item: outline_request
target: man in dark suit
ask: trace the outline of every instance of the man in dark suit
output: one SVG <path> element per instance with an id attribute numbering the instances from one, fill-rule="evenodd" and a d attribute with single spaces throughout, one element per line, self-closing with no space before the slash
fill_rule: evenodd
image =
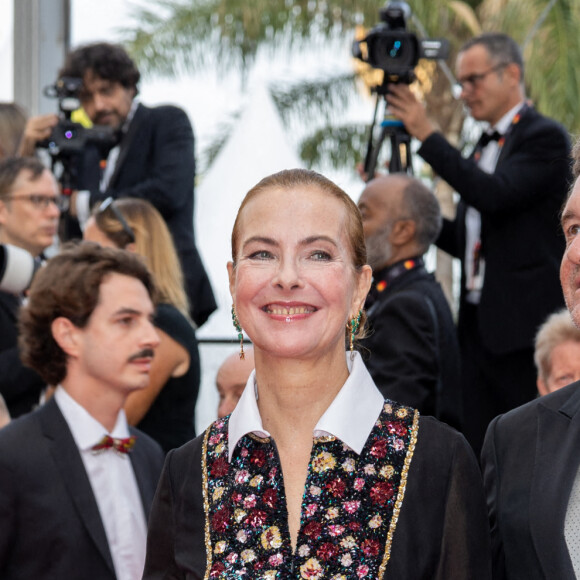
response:
<path id="1" fill-rule="evenodd" d="M 193 224 L 194 214 L 194 184 L 195 170 L 193 129 L 185 111 L 173 106 L 147 107 L 134 100 L 138 92 L 139 71 L 122 47 L 105 43 L 97 43 L 79 47 L 68 55 L 60 76 L 82 78 L 81 101 L 83 108 L 93 123 L 112 127 L 118 134 L 121 142 L 112 149 L 106 160 L 100 160 L 95 149 L 87 147 L 79 177 L 79 188 L 85 189 L 73 196 L 72 208 L 82 224 L 88 217 L 89 207 L 109 197 L 135 197 L 145 199 L 154 205 L 165 219 L 173 237 L 182 265 L 193 319 L 199 327 L 217 307 L 208 278 L 195 244 Z"/>
<path id="2" fill-rule="evenodd" d="M 580 479 L 580 381 L 553 392 L 497 418 L 489 425 L 482 453 L 482 462 L 491 526 L 494 561 L 494 579 L 562 580 L 580 577 Z M 580 182 L 578 168 L 576 183 L 562 214 L 562 226 L 566 243 L 566 248 L 561 264 L 560 279 L 567 306 L 575 325 L 580 328 Z"/>
<path id="3" fill-rule="evenodd" d="M 373 179 L 363 191 L 358 203 L 363 223 L 368 262 L 373 269 L 373 283 L 366 305 L 369 327 L 368 337 L 361 341 L 362 355 L 372 378 L 384 397 L 417 408 L 423 414 L 432 415 L 459 429 L 461 423 L 461 399 L 459 369 L 459 350 L 451 311 L 439 284 L 424 268 L 423 256 L 440 232 L 442 219 L 438 202 L 432 192 L 418 180 L 403 174 L 394 174 Z"/>
<path id="4" fill-rule="evenodd" d="M 476 450 L 480 449 L 487 425 L 493 417 L 535 397 L 535 370 L 533 360 L 533 340 L 538 327 L 548 315 L 563 304 L 556 274 L 564 244 L 558 228 L 558 215 L 569 185 L 569 141 L 566 131 L 556 123 L 542 116 L 525 100 L 523 60 L 517 44 L 504 34 L 485 34 L 470 41 L 461 49 L 457 61 L 457 78 L 462 90 L 461 96 L 474 119 L 488 123 L 489 127 L 470 158 L 466 159 L 439 133 L 406 85 L 390 86 L 388 96 L 391 112 L 402 120 L 410 134 L 423 142 L 418 152 L 461 196 L 455 220 L 445 220 L 437 246 L 461 260 L 462 268 L 458 328 L 461 353 L 465 435 Z"/>
<path id="5" fill-rule="evenodd" d="M 48 384 L 57 385 L 54 397 L 40 409 L 13 421 L 0 432 L 0 577 L 7 580 L 39 578 L 92 578 L 118 580 L 136 580 L 141 578 L 144 562 L 147 518 L 165 455 L 159 446 L 144 434 L 128 427 L 123 406 L 129 394 L 148 385 L 151 360 L 159 340 L 152 323 L 154 286 L 150 275 L 141 261 L 132 254 L 91 244 L 66 249 L 36 275 L 20 319 L 22 355 L 25 362 L 35 368 Z"/>
<path id="6" fill-rule="evenodd" d="M 56 181 L 52 173 L 35 158 L 10 158 L 0 161 L 0 242 L 20 248 L 38 258 L 53 242 L 57 231 L 60 212 L 58 206 L 60 197 Z M 5 398 L 11 417 L 17 417 L 32 410 L 39 402 L 41 391 L 47 386 L 40 376 L 21 362 L 17 344 L 18 333 L 16 319 L 23 296 L 22 292 L 14 293 L 0 290 L 0 393 Z"/>

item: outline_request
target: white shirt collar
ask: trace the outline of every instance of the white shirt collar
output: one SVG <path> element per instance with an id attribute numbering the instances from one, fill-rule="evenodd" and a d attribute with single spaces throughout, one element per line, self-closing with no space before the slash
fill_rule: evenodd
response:
<path id="1" fill-rule="evenodd" d="M 509 128 L 514 118 L 519 111 L 524 105 L 524 101 L 520 101 L 518 104 L 511 109 L 491 128 L 490 132 L 496 131 L 502 135 L 505 135 Z"/>
<path id="2" fill-rule="evenodd" d="M 342 441 L 359 455 L 363 447 L 381 412 L 384 404 L 383 397 L 375 385 L 358 352 L 355 352 L 352 362 L 350 351 L 346 355 L 349 376 L 342 388 L 318 422 L 314 429 L 313 437 L 332 435 Z M 257 403 L 257 387 L 255 383 L 255 370 L 249 378 L 241 397 L 230 417 L 228 428 L 228 458 L 230 462 L 235 448 L 241 438 L 248 433 L 253 433 L 261 438 L 271 436 L 263 427 Z"/>
<path id="3" fill-rule="evenodd" d="M 102 439 L 104 435 L 108 434 L 116 438 L 125 438 L 130 436 L 127 420 L 123 408 L 119 413 L 114 429 L 109 433 L 105 427 L 91 415 L 89 414 L 87 410 L 71 397 L 60 384 L 55 391 L 54 397 L 71 431 L 74 440 L 78 448 L 82 451 L 90 449 Z"/>

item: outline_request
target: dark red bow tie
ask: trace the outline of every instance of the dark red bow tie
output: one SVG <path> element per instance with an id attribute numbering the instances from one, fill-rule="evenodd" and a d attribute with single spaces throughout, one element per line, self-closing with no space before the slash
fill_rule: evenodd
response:
<path id="1" fill-rule="evenodd" d="M 110 449 L 122 454 L 128 454 L 133 448 L 137 438 L 133 436 L 126 438 L 114 438 L 106 434 L 101 440 L 101 441 L 92 447 L 93 452 L 98 453 Z"/>

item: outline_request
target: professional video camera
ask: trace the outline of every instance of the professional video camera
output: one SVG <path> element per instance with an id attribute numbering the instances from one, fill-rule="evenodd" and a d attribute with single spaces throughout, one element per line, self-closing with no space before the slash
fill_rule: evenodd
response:
<path id="1" fill-rule="evenodd" d="M 79 95 L 83 84 L 82 79 L 71 77 L 61 77 L 55 83 L 44 88 L 44 93 L 47 97 L 58 99 L 61 118 L 48 139 L 37 143 L 37 147 L 46 148 L 52 159 L 53 172 L 57 163 L 62 164 L 62 171 L 59 178 L 65 195 L 70 195 L 74 189 L 78 189 L 77 183 L 78 173 L 76 161 L 87 146 L 91 145 L 96 148 L 101 158 L 106 158 L 110 149 L 117 143 L 118 138 L 114 130 L 107 126 L 95 126 L 87 128 L 71 119 L 72 113 L 81 107 Z"/>
<path id="2" fill-rule="evenodd" d="M 41 263 L 39 259 L 35 258 L 25 250 L 8 244 L 0 244 L 0 290 L 9 293 L 19 294 L 29 287 L 34 276 Z"/>
<path id="3" fill-rule="evenodd" d="M 381 23 L 377 25 L 361 40 L 355 40 L 352 47 L 353 56 L 384 72 L 382 84 L 371 89 L 377 94 L 375 113 L 371 127 L 365 162 L 365 172 L 370 180 L 374 174 L 379 152 L 386 137 L 391 139 L 391 157 L 389 167 L 390 172 L 412 172 L 410 137 L 401 122 L 389 116 L 387 103 L 388 85 L 392 83 L 402 83 L 409 84 L 415 80 L 415 68 L 420 58 L 435 59 L 444 59 L 448 57 L 449 43 L 444 39 L 419 39 L 414 33 L 407 30 L 406 24 L 411 15 L 411 9 L 406 2 L 399 0 L 390 0 L 379 12 Z M 375 146 L 373 144 L 373 137 L 377 114 L 381 97 L 384 102 L 384 118 L 381 124 L 382 130 Z M 401 162 L 401 145 L 405 150 L 405 164 Z"/>

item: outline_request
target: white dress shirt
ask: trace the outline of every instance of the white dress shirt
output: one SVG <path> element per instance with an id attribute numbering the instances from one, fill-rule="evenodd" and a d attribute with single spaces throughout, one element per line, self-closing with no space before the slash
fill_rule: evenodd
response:
<path id="1" fill-rule="evenodd" d="M 92 488 L 105 530 L 116 573 L 118 580 L 141 580 L 144 567 L 145 557 L 147 528 L 144 510 L 138 486 L 129 456 L 110 449 L 96 453 L 91 450 L 107 434 L 116 438 L 125 438 L 130 436 L 125 413 L 121 409 L 114 429 L 110 433 L 78 403 L 69 395 L 63 387 L 59 386 L 56 390 L 54 397 L 69 427 L 80 454 Z"/>
<path id="2" fill-rule="evenodd" d="M 481 216 L 479 211 L 468 205 L 465 216 L 466 232 L 465 259 L 464 264 L 467 291 L 466 298 L 467 302 L 474 304 L 479 304 L 485 272 L 485 260 L 482 256 L 479 261 L 478 275 L 473 276 L 474 262 L 474 251 L 476 244 L 480 243 L 481 237 Z M 487 173 L 492 174 L 495 170 L 501 149 L 499 142 L 492 139 L 483 149 L 477 166 Z M 505 114 L 495 125 L 486 131 L 490 134 L 496 131 L 504 137 L 509 129 L 515 116 L 524 105 L 523 100 Z"/>
<path id="3" fill-rule="evenodd" d="M 384 406 L 384 398 L 375 385 L 358 352 L 354 352 L 352 359 L 349 351 L 346 355 L 349 376 L 340 391 L 314 427 L 313 438 L 331 435 L 336 437 L 360 455 L 365 444 Z M 257 404 L 258 394 L 258 386 L 255 381 L 255 371 L 253 371 L 239 400 L 229 420 L 228 431 L 228 458 L 230 462 L 236 445 L 245 434 L 253 433 L 259 437 L 270 437 L 269 433 L 264 429 Z"/>

